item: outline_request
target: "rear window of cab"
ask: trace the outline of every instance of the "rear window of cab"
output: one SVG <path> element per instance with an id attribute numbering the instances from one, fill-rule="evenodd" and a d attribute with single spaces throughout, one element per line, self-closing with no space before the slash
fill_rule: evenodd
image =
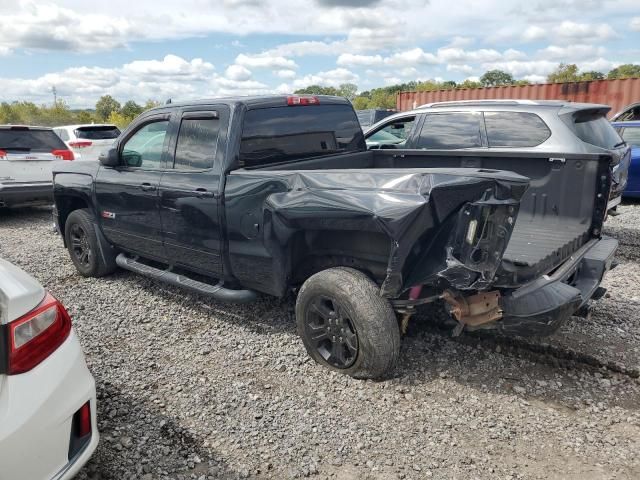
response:
<path id="1" fill-rule="evenodd" d="M 274 107 L 248 110 L 245 116 L 241 141 L 239 162 L 241 167 L 257 167 L 299 159 L 340 153 L 362 151 L 366 149 L 364 138 L 358 119 L 351 105 L 343 104 Z"/>

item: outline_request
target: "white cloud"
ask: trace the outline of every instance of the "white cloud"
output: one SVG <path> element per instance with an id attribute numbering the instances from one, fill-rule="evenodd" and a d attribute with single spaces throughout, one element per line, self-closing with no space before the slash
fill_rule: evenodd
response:
<path id="1" fill-rule="evenodd" d="M 382 55 L 361 55 L 346 53 L 342 53 L 338 58 L 336 64 L 344 66 L 369 66 L 382 65 L 384 61 Z"/>
<path id="2" fill-rule="evenodd" d="M 526 80 L 531 83 L 545 83 L 546 81 L 546 76 L 533 74 L 529 74 L 531 75 L 525 75 L 522 79 Z"/>
<path id="3" fill-rule="evenodd" d="M 49 101 L 51 88 L 54 84 L 59 96 L 70 105 L 83 107 L 93 105 L 101 95 L 109 94 L 122 101 L 132 99 L 144 103 L 149 97 L 161 100 L 168 98 L 181 99 L 188 99 L 237 94 L 257 94 L 268 93 L 273 91 L 264 83 L 233 74 L 224 76 L 215 73 L 213 65 L 200 59 L 187 60 L 175 55 L 167 55 L 161 60 L 141 60 L 128 63 L 116 68 L 84 67 L 67 69 L 46 74 L 36 78 L 0 78 L 0 83 L 3 87 L 0 96 L 0 100 L 25 100 L 37 102 Z"/>
<path id="4" fill-rule="evenodd" d="M 285 79 L 292 79 L 296 77 L 297 73 L 293 70 L 283 69 L 284 70 L 279 70 L 275 72 L 275 75 L 280 78 Z"/>
<path id="5" fill-rule="evenodd" d="M 497 69 L 505 71 L 517 77 L 522 77 L 528 75 L 546 75 L 554 70 L 557 67 L 558 63 L 546 60 L 514 60 L 512 61 L 505 61 L 486 63 L 482 65 L 483 70 L 490 70 Z"/>
<path id="6" fill-rule="evenodd" d="M 577 65 L 581 71 L 599 71 L 605 73 L 614 68 L 620 65 L 623 62 L 618 62 L 612 61 L 602 58 L 598 58 L 593 60 L 581 62 L 578 62 Z"/>
<path id="7" fill-rule="evenodd" d="M 320 41 L 299 41 L 301 42 L 296 42 L 281 44 L 263 53 L 275 56 L 294 57 L 298 57 L 310 55 L 335 55 L 344 49 L 344 42 L 337 41 L 328 43 Z"/>
<path id="8" fill-rule="evenodd" d="M 292 69 L 297 68 L 297 64 L 293 61 L 282 56 L 273 56 L 265 53 L 253 55 L 240 54 L 235 58 L 235 63 L 246 67 L 257 68 L 268 68 L 273 69 L 277 68 L 284 69 Z"/>
<path id="9" fill-rule="evenodd" d="M 461 36 L 456 36 L 452 38 L 447 46 L 451 48 L 455 47 L 462 48 L 467 47 L 473 44 L 475 40 L 471 37 Z"/>
<path id="10" fill-rule="evenodd" d="M 563 37 L 575 40 L 588 40 L 607 39 L 615 37 L 616 33 L 611 26 L 605 23 L 601 24 L 595 24 L 579 23 L 566 20 L 554 29 L 554 33 Z"/>
<path id="11" fill-rule="evenodd" d="M 631 29 L 635 31 L 640 31 L 640 17 L 635 17 L 631 19 L 630 24 L 629 24 Z"/>
<path id="12" fill-rule="evenodd" d="M 444 63 L 451 63 L 462 64 L 468 62 L 487 62 L 496 61 L 502 59 L 503 55 L 499 52 L 493 49 L 485 49 L 466 51 L 461 48 L 442 48 L 437 51 L 437 56 L 440 61 Z"/>
<path id="13" fill-rule="evenodd" d="M 404 66 L 408 66 L 420 64 L 430 64 L 434 65 L 440 63 L 439 59 L 434 54 L 423 51 L 422 48 L 417 47 L 412 49 L 395 53 L 389 57 L 385 58 L 385 63 L 391 65 Z"/>
<path id="14" fill-rule="evenodd" d="M 452 72 L 457 72 L 467 74 L 471 74 L 474 70 L 473 66 L 467 65 L 462 65 L 451 64 L 447 65 L 446 70 Z"/>
<path id="15" fill-rule="evenodd" d="M 251 71 L 242 65 L 233 64 L 228 67 L 225 71 L 225 76 L 229 79 L 236 81 L 245 81 L 250 79 L 252 75 Z"/>
<path id="16" fill-rule="evenodd" d="M 359 76 L 348 69 L 342 68 L 337 68 L 332 70 L 310 74 L 294 80 L 293 85 L 296 89 L 305 87 L 309 85 L 317 85 L 338 87 L 340 84 L 347 83 L 357 83 Z"/>
<path id="17" fill-rule="evenodd" d="M 23 48 L 35 50 L 63 50 L 83 52 L 114 49 L 126 45 L 128 39 L 135 36 L 136 31 L 132 22 L 124 17 L 92 13 L 88 11 L 82 12 L 52 4 L 39 4 L 28 0 L 10 3 L 12 8 L 0 14 L 0 50 Z"/>
<path id="18" fill-rule="evenodd" d="M 551 45 L 538 51 L 536 56 L 543 59 L 565 61 L 565 62 L 574 63 L 579 60 L 590 59 L 596 58 L 605 54 L 607 49 L 601 46 L 597 47 L 589 45 L 577 44 L 570 44 L 572 45 L 562 46 Z"/>
<path id="19" fill-rule="evenodd" d="M 521 35 L 522 40 L 530 42 L 534 41 L 555 39 L 560 38 L 573 41 L 586 41 L 605 40 L 613 38 L 617 36 L 616 32 L 609 24 L 605 23 L 594 24 L 590 23 L 580 23 L 568 20 L 565 20 L 560 23 L 543 25 L 535 24 L 528 26 Z"/>
<path id="20" fill-rule="evenodd" d="M 206 79 L 214 69 L 214 65 L 199 58 L 188 61 L 176 55 L 168 54 L 161 60 L 138 60 L 124 65 L 122 69 L 124 73 L 138 76 L 142 79 L 147 80 L 152 80 L 159 76 L 193 80 L 202 79 Z"/>
<path id="21" fill-rule="evenodd" d="M 547 30 L 540 26 L 535 25 L 531 25 L 526 28 L 522 34 L 522 38 L 527 41 L 532 41 L 544 39 L 548 34 Z"/>

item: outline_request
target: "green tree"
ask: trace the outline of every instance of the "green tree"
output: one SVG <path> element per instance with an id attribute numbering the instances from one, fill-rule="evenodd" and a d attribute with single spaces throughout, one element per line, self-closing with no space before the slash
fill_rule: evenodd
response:
<path id="1" fill-rule="evenodd" d="M 352 102 L 353 106 L 356 110 L 361 110 L 370 108 L 369 106 L 370 100 L 368 97 L 362 96 L 358 96 L 354 98 Z"/>
<path id="2" fill-rule="evenodd" d="M 356 84 L 350 83 L 344 83 L 339 86 L 338 91 L 338 95 L 346 98 L 352 101 L 356 96 L 358 88 Z"/>
<path id="3" fill-rule="evenodd" d="M 510 74 L 501 70 L 496 69 L 485 72 L 480 79 L 480 83 L 484 86 L 495 86 L 510 85 L 514 83 L 514 77 Z"/>
<path id="4" fill-rule="evenodd" d="M 109 95 L 105 95 L 100 97 L 96 104 L 96 114 L 99 119 L 104 121 L 108 119 L 112 112 L 118 112 L 121 107 L 120 103 L 111 96 Z"/>
<path id="5" fill-rule="evenodd" d="M 94 123 L 95 119 L 91 112 L 84 110 L 86 111 L 79 111 L 76 116 L 77 116 L 77 123 L 80 124 L 87 124 Z"/>
<path id="6" fill-rule="evenodd" d="M 615 68 L 608 72 L 607 79 L 616 79 L 633 78 L 640 77 L 640 65 L 636 64 L 624 64 Z"/>
<path id="7" fill-rule="evenodd" d="M 580 80 L 583 81 L 601 80 L 605 79 L 605 74 L 601 72 L 597 71 L 585 71 L 587 72 L 582 72 L 580 75 Z"/>
<path id="8" fill-rule="evenodd" d="M 457 85 L 457 88 L 462 89 L 466 89 L 481 88 L 482 84 L 478 81 L 470 80 L 471 79 L 466 79 L 461 83 Z"/>
<path id="9" fill-rule="evenodd" d="M 133 119 L 143 112 L 145 110 L 133 100 L 128 100 L 122 107 L 120 111 L 124 116 Z"/>
<path id="10" fill-rule="evenodd" d="M 118 111 L 112 111 L 109 116 L 106 120 L 108 123 L 113 124 L 117 126 L 122 129 L 126 128 L 133 119 L 124 115 Z"/>
<path id="11" fill-rule="evenodd" d="M 326 87 L 318 85 L 311 85 L 301 89 L 299 89 L 294 92 L 295 94 L 318 95 L 339 95 L 339 90 L 333 87 Z"/>
<path id="12" fill-rule="evenodd" d="M 149 110 L 149 109 L 157 107 L 161 105 L 161 103 L 157 101 L 152 99 L 148 99 L 143 107 L 143 111 Z"/>
<path id="13" fill-rule="evenodd" d="M 454 89 L 457 87 L 457 83 L 455 81 L 449 80 L 448 81 L 444 81 L 441 85 L 443 89 Z"/>
<path id="14" fill-rule="evenodd" d="M 576 64 L 570 64 L 560 63 L 556 69 L 547 76 L 547 82 L 552 83 L 556 83 L 575 82 L 580 81 L 580 77 L 578 68 Z"/>
<path id="15" fill-rule="evenodd" d="M 0 105 L 0 123 L 7 124 L 19 124 L 26 123 L 19 113 L 13 107 L 13 105 L 3 101 Z"/>

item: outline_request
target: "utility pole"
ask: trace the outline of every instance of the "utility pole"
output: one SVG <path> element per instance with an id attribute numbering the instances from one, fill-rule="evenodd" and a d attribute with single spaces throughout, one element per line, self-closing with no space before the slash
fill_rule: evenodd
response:
<path id="1" fill-rule="evenodd" d="M 57 90 L 55 86 L 56 85 L 52 86 L 52 90 L 51 88 L 54 98 L 54 107 L 58 106 L 57 105 Z"/>

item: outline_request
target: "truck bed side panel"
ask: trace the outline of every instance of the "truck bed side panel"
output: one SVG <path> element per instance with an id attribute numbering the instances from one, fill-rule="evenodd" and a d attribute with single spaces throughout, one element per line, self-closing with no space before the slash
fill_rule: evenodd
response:
<path id="1" fill-rule="evenodd" d="M 444 228 L 449 235 L 454 230 L 462 207 L 479 201 L 506 212 L 511 207 L 511 223 L 517 212 L 517 205 L 528 184 L 527 179 L 507 172 L 480 171 L 469 169 L 425 169 L 408 171 L 380 169 L 366 170 L 334 170 L 305 171 L 239 170 L 228 176 L 225 194 L 225 202 L 230 261 L 234 276 L 244 285 L 271 294 L 282 295 L 298 270 L 325 254 L 355 262 L 366 262 L 367 245 L 349 245 L 352 240 L 374 243 L 384 237 L 385 270 L 380 281 L 383 295 L 393 297 L 406 288 L 404 278 L 408 275 L 417 281 L 434 282 L 441 280 L 456 283 L 456 288 L 475 288 L 492 278 L 500 261 L 480 262 L 473 268 L 456 259 L 453 250 L 447 251 L 448 241 L 438 245 L 437 256 L 440 260 L 417 272 L 419 265 L 405 266 L 406 259 L 420 254 L 413 249 L 421 240 L 425 251 L 430 241 Z M 502 236 L 500 258 L 510 235 L 511 226 L 507 222 L 507 216 L 500 216 L 506 235 Z M 330 238 L 340 238 L 344 232 L 349 232 L 344 243 L 331 242 Z M 370 251 L 370 259 L 373 264 L 383 253 Z M 330 240 L 318 242 L 319 235 Z"/>

